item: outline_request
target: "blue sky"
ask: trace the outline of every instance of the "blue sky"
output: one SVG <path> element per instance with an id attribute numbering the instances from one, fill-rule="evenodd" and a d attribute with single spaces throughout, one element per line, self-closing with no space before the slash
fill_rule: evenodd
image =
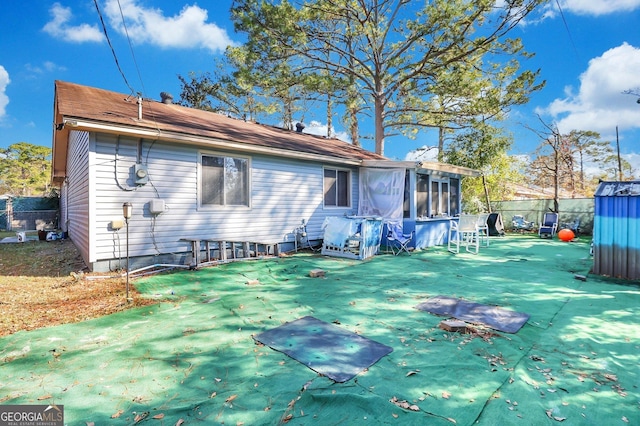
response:
<path id="1" fill-rule="evenodd" d="M 619 130 L 621 153 L 638 171 L 635 176 L 640 178 L 640 106 L 638 96 L 622 94 L 626 89 L 640 94 L 640 0 L 552 0 L 511 34 L 523 39 L 526 50 L 536 55 L 522 63 L 523 68 L 540 69 L 547 86 L 534 95 L 527 105 L 513 109 L 504 125 L 516 140 L 511 154 L 530 154 L 540 142 L 523 124 L 540 128 L 536 113 L 549 123 L 556 123 L 563 134 L 573 130 L 594 130 L 615 144 L 616 125 Z M 45 146 L 51 146 L 54 79 L 62 80 L 125 93 L 131 92 L 116 66 L 112 52 L 104 36 L 94 0 L 62 0 L 55 2 L 37 0 L 12 3 L 11 13 L 0 13 L 0 148 L 22 141 Z M 119 63 L 129 84 L 148 98 L 159 99 L 159 92 L 166 91 L 179 98 L 180 86 L 177 75 L 187 76 L 190 71 L 201 72 L 212 70 L 214 58 L 221 55 L 227 45 L 242 42 L 242 37 L 233 31 L 228 12 L 232 0 L 219 0 L 196 3 L 189 0 L 97 0 Z M 385 153 L 389 158 L 404 159 L 415 148 L 436 144 L 437 131 L 422 132 L 414 141 L 397 137 L 387 139 Z M 323 127 L 322 113 L 305 115 L 306 130 Z M 129 43 L 122 27 L 122 14 L 126 18 Z M 344 126 L 336 124 L 336 133 L 344 132 Z M 366 141 L 365 148 L 374 149 Z"/>

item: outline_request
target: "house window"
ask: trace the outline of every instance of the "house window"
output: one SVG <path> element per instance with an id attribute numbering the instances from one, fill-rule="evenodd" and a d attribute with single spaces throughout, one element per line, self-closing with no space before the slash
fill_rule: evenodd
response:
<path id="1" fill-rule="evenodd" d="M 426 174 L 422 174 L 418 173 L 416 177 L 416 211 L 417 217 L 429 217 L 428 208 L 428 187 L 429 176 Z"/>
<path id="2" fill-rule="evenodd" d="M 403 205 L 403 218 L 410 218 L 411 212 L 411 173 L 408 168 L 405 172 L 404 196 Z"/>
<path id="3" fill-rule="evenodd" d="M 249 160 L 246 158 L 240 158 L 217 155 L 201 154 L 201 205 L 206 206 L 249 206 Z"/>
<path id="4" fill-rule="evenodd" d="M 324 168 L 324 206 L 329 207 L 350 207 L 351 203 L 350 198 L 351 172 L 347 170 L 332 169 Z"/>
<path id="5" fill-rule="evenodd" d="M 450 178 L 450 201 L 449 199 L 450 205 L 450 216 L 457 216 L 460 212 L 460 199 L 459 192 L 460 180 L 456 178 Z"/>
<path id="6" fill-rule="evenodd" d="M 431 182 L 431 211 L 430 213 L 432 217 L 443 215 L 447 216 L 450 215 L 449 202 L 449 183 L 448 179 L 433 179 Z"/>

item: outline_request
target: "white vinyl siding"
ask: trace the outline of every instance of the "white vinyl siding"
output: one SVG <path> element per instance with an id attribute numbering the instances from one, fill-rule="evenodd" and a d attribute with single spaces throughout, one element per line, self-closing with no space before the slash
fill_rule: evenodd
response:
<path id="1" fill-rule="evenodd" d="M 118 138 L 100 133 L 97 137 L 95 160 L 95 184 L 92 189 L 97 196 L 95 203 L 95 245 L 96 261 L 122 258 L 126 255 L 125 244 L 125 228 L 116 231 L 110 227 L 111 220 L 122 220 L 122 204 L 128 201 L 133 204 L 133 215 L 129 222 L 130 257 L 137 256 L 187 252 L 189 245 L 180 238 L 198 238 L 241 242 L 245 241 L 274 243 L 288 241 L 292 231 L 306 220 L 309 239 L 319 239 L 322 235 L 321 227 L 325 217 L 355 213 L 352 207 L 323 209 L 324 164 L 282 158 L 217 151 L 213 154 L 233 158 L 247 159 L 250 191 L 248 205 L 226 205 L 222 208 L 201 207 L 199 203 L 199 166 L 201 155 L 209 153 L 194 146 L 143 140 L 140 162 L 148 168 L 149 183 L 142 186 L 135 186 L 131 170 L 137 160 L 139 140 L 130 138 Z M 149 202 L 155 199 L 164 200 L 165 211 L 155 215 L 149 212 Z M 357 169 L 350 170 L 350 197 L 357 200 Z"/>
<path id="2" fill-rule="evenodd" d="M 90 156 L 89 141 L 89 132 L 70 131 L 67 164 L 67 175 L 62 187 L 63 191 L 61 195 L 64 199 L 61 219 L 64 223 L 60 227 L 68 232 L 69 237 L 73 240 L 85 262 L 90 263 L 91 242 L 90 215 L 90 175 L 89 160 Z"/>

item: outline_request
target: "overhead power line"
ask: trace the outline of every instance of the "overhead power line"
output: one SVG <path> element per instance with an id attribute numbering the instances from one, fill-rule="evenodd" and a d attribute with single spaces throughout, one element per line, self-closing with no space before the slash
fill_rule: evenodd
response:
<path id="1" fill-rule="evenodd" d="M 109 46 L 111 50 L 117 67 L 120 73 L 123 78 L 125 83 L 131 92 L 131 94 L 135 94 L 135 91 L 129 83 L 119 63 L 117 55 L 109 37 L 105 23 L 101 12 L 97 0 L 94 0 L 94 2 L 98 15 L 100 19 L 103 30 Z"/>
<path id="2" fill-rule="evenodd" d="M 119 0 L 117 1 L 119 8 L 123 26 L 125 33 L 129 46 L 131 54 L 141 86 L 142 86 L 142 93 L 146 95 L 146 90 L 137 61 L 135 55 L 133 47 L 128 31 L 123 11 Z"/>
<path id="3" fill-rule="evenodd" d="M 579 59 L 579 55 L 575 44 L 572 35 L 565 17 L 561 6 L 559 0 L 556 0 L 556 4 L 558 8 L 567 33 L 577 59 Z"/>

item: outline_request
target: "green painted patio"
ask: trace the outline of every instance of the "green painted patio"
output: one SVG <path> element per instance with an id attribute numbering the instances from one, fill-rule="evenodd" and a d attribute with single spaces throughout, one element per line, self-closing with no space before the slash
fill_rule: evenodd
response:
<path id="1" fill-rule="evenodd" d="M 246 261 L 137 279 L 134 284 L 145 297 L 158 299 L 158 304 L 85 322 L 19 333 L 0 339 L 1 404 L 63 404 L 66 425 L 197 424 L 259 425 L 293 424 L 298 425 L 546 425 L 591 425 L 640 424 L 640 283 L 617 281 L 587 274 L 592 266 L 588 239 L 568 243 L 525 235 L 497 237 L 477 255 L 450 253 L 442 246 L 407 255 L 378 255 L 363 262 L 303 253 L 274 259 Z M 339 384 L 282 353 L 257 343 L 252 337 L 307 315 L 394 349 L 351 379 Z M 530 318 L 517 333 L 506 333 L 475 326 L 472 333 L 447 332 L 438 326 L 445 318 L 415 308 L 438 294 L 528 314 Z M 310 270 L 323 269 L 325 277 L 310 277 Z"/>

